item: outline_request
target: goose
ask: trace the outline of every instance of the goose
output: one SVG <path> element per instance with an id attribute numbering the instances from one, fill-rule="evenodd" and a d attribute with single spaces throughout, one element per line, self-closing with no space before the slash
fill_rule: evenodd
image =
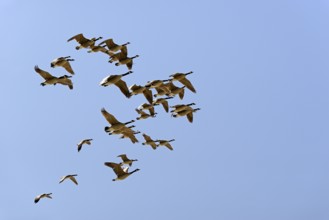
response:
<path id="1" fill-rule="evenodd" d="M 105 46 L 99 46 L 91 45 L 90 48 L 91 49 L 86 52 L 90 53 L 97 52 L 102 52 L 110 56 L 114 55 L 115 54 L 105 48 Z"/>
<path id="2" fill-rule="evenodd" d="M 68 78 L 72 77 L 65 75 L 60 77 L 56 77 L 52 75 L 48 72 L 41 69 L 36 65 L 34 68 L 37 73 L 46 80 L 39 85 L 43 85 L 41 86 L 50 85 L 55 85 L 58 83 L 65 85 L 68 85 L 70 89 L 73 89 L 73 85 L 71 80 L 69 79 Z"/>
<path id="3" fill-rule="evenodd" d="M 118 176 L 114 179 L 111 180 L 114 181 L 123 180 L 125 179 L 132 174 L 140 170 L 141 169 L 136 169 L 130 172 L 128 172 L 128 168 L 123 169 L 120 164 L 115 163 L 111 162 L 105 162 L 104 165 L 105 165 L 112 168 L 115 173 Z"/>
<path id="4" fill-rule="evenodd" d="M 81 45 L 77 46 L 76 45 L 76 50 L 78 50 L 82 48 L 87 48 L 94 45 L 97 40 L 102 39 L 102 37 L 95 38 L 89 39 L 85 38 L 81 32 L 80 34 L 78 34 L 74 36 L 67 40 L 67 42 L 68 42 L 74 39 Z"/>
<path id="5" fill-rule="evenodd" d="M 127 48 L 126 46 L 122 46 L 121 49 L 121 51 L 117 53 L 110 55 L 110 60 L 107 62 L 113 63 L 115 61 L 119 61 L 120 59 L 122 60 L 126 58 L 127 58 L 128 52 L 127 53 Z"/>
<path id="6" fill-rule="evenodd" d="M 153 105 L 157 105 L 162 104 L 162 105 L 166 112 L 170 111 L 169 110 L 168 103 L 168 101 L 166 100 L 171 99 L 174 97 L 168 97 L 164 98 L 157 98 L 157 99 L 153 101 Z"/>
<path id="7" fill-rule="evenodd" d="M 145 85 L 146 88 L 153 88 L 162 87 L 164 84 L 164 82 L 168 82 L 171 80 L 167 79 L 165 80 L 156 80 L 148 81 Z M 169 93 L 169 90 L 168 91 Z"/>
<path id="8" fill-rule="evenodd" d="M 135 134 L 139 134 L 141 132 L 139 131 L 135 131 L 131 132 L 123 131 L 121 134 L 121 135 L 120 139 L 129 138 L 133 144 L 139 142 L 135 135 Z"/>
<path id="9" fill-rule="evenodd" d="M 181 87 L 179 87 L 175 86 L 171 81 L 169 84 L 168 82 L 168 88 L 170 89 L 170 93 L 168 95 L 171 97 L 173 97 L 178 94 L 180 99 L 183 99 L 184 95 L 184 90 L 185 86 Z"/>
<path id="10" fill-rule="evenodd" d="M 152 91 L 149 89 L 143 86 L 138 85 L 134 84 L 128 88 L 131 90 L 131 95 L 143 94 L 150 104 L 154 101 L 153 100 Z"/>
<path id="11" fill-rule="evenodd" d="M 64 85 L 67 85 L 69 88 L 70 89 L 72 90 L 73 88 L 73 84 L 70 78 L 71 78 L 71 76 L 63 75 L 65 76 L 58 77 L 58 79 L 57 83 Z"/>
<path id="12" fill-rule="evenodd" d="M 171 91 L 170 90 L 170 88 L 172 83 L 170 81 L 169 83 L 165 83 L 160 86 L 156 87 L 155 88 L 155 89 L 157 92 L 158 93 L 153 96 L 155 97 L 167 95 L 168 97 Z"/>
<path id="13" fill-rule="evenodd" d="M 75 177 L 78 175 L 76 174 L 72 174 L 64 176 L 60 179 L 59 183 L 62 183 L 64 180 L 69 179 L 74 183 L 77 185 L 78 185 L 78 183 Z"/>
<path id="14" fill-rule="evenodd" d="M 186 77 L 188 75 L 193 73 L 193 71 L 191 71 L 187 73 L 176 73 L 169 76 L 170 77 L 172 77 L 171 81 L 178 81 L 180 82 L 190 90 L 194 93 L 196 93 L 196 91 L 192 84 Z"/>
<path id="15" fill-rule="evenodd" d="M 188 109 L 177 112 L 174 112 L 172 115 L 172 117 L 187 116 L 188 121 L 191 123 L 193 122 L 193 113 L 199 110 L 202 110 L 199 108 L 195 108 L 197 109 Z"/>
<path id="16" fill-rule="evenodd" d="M 154 107 L 153 109 L 149 109 L 150 113 L 151 114 L 148 114 L 142 110 L 135 108 L 137 109 L 135 109 L 138 114 L 140 114 L 140 116 L 135 119 L 137 120 L 146 119 L 150 117 L 155 117 L 157 113 L 154 112 Z"/>
<path id="17" fill-rule="evenodd" d="M 105 40 L 102 42 L 98 44 L 100 45 L 105 43 L 109 50 L 113 52 L 117 52 L 118 50 L 122 50 L 122 47 L 124 47 L 129 44 L 130 44 L 130 42 L 124 43 L 126 44 L 119 45 L 115 43 L 114 42 L 112 38 Z"/>
<path id="18" fill-rule="evenodd" d="M 121 135 L 119 134 L 128 133 L 132 133 L 136 132 L 132 129 L 130 129 L 136 127 L 133 125 L 126 127 L 121 128 L 123 129 L 109 131 L 109 129 L 108 129 L 105 131 L 109 133 L 109 135 L 116 134 Z"/>
<path id="19" fill-rule="evenodd" d="M 170 143 L 168 143 L 176 140 L 174 139 L 170 139 L 172 140 L 156 140 L 154 141 L 159 143 L 159 146 L 164 146 L 171 150 L 173 150 L 173 149 Z"/>
<path id="20" fill-rule="evenodd" d="M 132 57 L 126 57 L 122 59 L 120 58 L 122 57 L 119 58 L 117 63 L 114 64 L 117 66 L 122 65 L 126 65 L 129 71 L 130 69 L 131 71 L 133 64 L 133 59 L 137 58 L 138 57 L 140 56 L 138 55 L 136 55 Z"/>
<path id="21" fill-rule="evenodd" d="M 51 193 L 43 193 L 45 194 L 41 194 L 35 197 L 34 202 L 34 203 L 38 203 L 40 199 L 44 198 L 48 198 L 52 199 L 51 195 L 53 194 Z"/>
<path id="22" fill-rule="evenodd" d="M 123 162 L 119 164 L 121 165 L 126 164 L 130 166 L 131 166 L 134 161 L 139 161 L 136 159 L 130 159 L 125 155 L 127 154 L 123 154 L 116 156 L 121 158 Z"/>
<path id="23" fill-rule="evenodd" d="M 121 79 L 123 77 L 132 73 L 133 73 L 133 71 L 129 71 L 123 74 L 115 75 L 110 75 L 104 78 L 100 83 L 100 85 L 105 87 L 113 84 L 117 86 L 124 95 L 128 98 L 130 98 L 131 95 L 127 86 L 126 82 Z"/>
<path id="24" fill-rule="evenodd" d="M 185 110 L 190 110 L 193 108 L 189 106 L 195 105 L 195 103 L 191 103 L 189 104 L 181 104 L 173 106 L 170 106 L 170 108 L 174 108 L 175 109 L 170 111 L 171 113 L 176 112 L 182 111 Z"/>
<path id="25" fill-rule="evenodd" d="M 152 138 L 144 133 L 142 134 L 145 140 L 146 141 L 141 144 L 144 145 L 150 145 L 154 150 L 156 149 L 158 145 L 156 144 L 154 140 L 152 140 Z"/>
<path id="26" fill-rule="evenodd" d="M 138 108 L 138 109 L 145 110 L 153 109 L 154 111 L 154 106 L 158 105 L 160 104 L 154 104 L 145 103 L 141 104 Z"/>
<path id="27" fill-rule="evenodd" d="M 91 145 L 91 141 L 94 139 L 85 139 L 83 140 L 82 140 L 77 144 L 78 148 L 77 147 L 79 153 L 80 149 L 81 150 L 83 145 L 86 144 Z"/>
<path id="28" fill-rule="evenodd" d="M 67 57 L 60 57 L 53 60 L 50 65 L 53 68 L 57 67 L 61 67 L 65 68 L 66 71 L 73 75 L 74 75 L 74 72 L 69 62 L 70 61 L 74 61 L 74 59 L 70 59 L 70 56 L 65 56 Z"/>
<path id="29" fill-rule="evenodd" d="M 120 130 L 127 127 L 125 126 L 130 123 L 134 122 L 134 120 L 129 121 L 125 123 L 120 122 L 111 114 L 106 111 L 104 107 L 103 109 L 102 107 L 101 112 L 105 118 L 111 125 L 111 127 L 105 127 L 105 131 L 108 132 L 112 132 L 116 130 Z"/>

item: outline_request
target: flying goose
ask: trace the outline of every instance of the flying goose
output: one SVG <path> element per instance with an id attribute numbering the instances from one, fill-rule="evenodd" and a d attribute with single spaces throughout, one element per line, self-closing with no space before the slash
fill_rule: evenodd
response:
<path id="1" fill-rule="evenodd" d="M 144 145 L 150 145 L 154 150 L 156 149 L 158 145 L 156 144 L 154 140 L 152 140 L 152 138 L 144 133 L 143 136 L 145 140 L 146 141 L 141 144 Z"/>
<path id="2" fill-rule="evenodd" d="M 174 139 L 170 139 L 172 140 L 156 140 L 154 141 L 159 143 L 159 146 L 164 146 L 171 150 L 173 150 L 173 149 L 170 143 L 168 143 L 176 140 Z"/>
<path id="3" fill-rule="evenodd" d="M 185 86 L 181 87 L 179 87 L 175 86 L 171 81 L 169 84 L 168 82 L 168 88 L 170 89 L 170 93 L 168 94 L 171 98 L 172 97 L 178 94 L 180 99 L 183 99 L 184 95 L 184 90 Z"/>
<path id="4" fill-rule="evenodd" d="M 193 71 L 191 71 L 187 73 L 176 73 L 169 76 L 172 77 L 171 81 L 178 81 L 182 83 L 187 88 L 193 92 L 196 93 L 196 91 L 192 84 L 186 77 L 188 75 L 193 73 Z"/>
<path id="5" fill-rule="evenodd" d="M 186 116 L 187 116 L 188 121 L 191 123 L 193 122 L 193 113 L 199 110 L 202 110 L 199 108 L 195 108 L 197 109 L 186 109 L 178 112 L 174 112 L 172 115 L 173 117 Z"/>
<path id="6" fill-rule="evenodd" d="M 117 66 L 122 65 L 126 65 L 129 71 L 130 69 L 131 71 L 133 64 L 133 59 L 137 58 L 138 57 L 140 56 L 138 55 L 136 55 L 132 57 L 127 57 L 122 59 L 121 57 L 119 58 L 117 63 L 114 64 Z"/>
<path id="7" fill-rule="evenodd" d="M 124 169 L 122 168 L 120 164 L 115 163 L 111 162 L 105 162 L 104 165 L 105 165 L 112 168 L 115 173 L 117 176 L 117 178 L 111 180 L 114 181 L 122 180 L 126 179 L 129 176 L 135 172 L 139 171 L 141 169 L 136 169 L 130 172 L 128 172 L 128 167 Z"/>
<path id="8" fill-rule="evenodd" d="M 70 56 L 65 56 L 67 57 L 60 57 L 53 60 L 50 65 L 53 68 L 57 67 L 61 67 L 65 68 L 66 71 L 73 75 L 74 73 L 74 72 L 69 62 L 70 61 L 74 61 L 74 59 L 70 59 L 69 60 Z"/>
<path id="9" fill-rule="evenodd" d="M 76 45 L 76 50 L 78 50 L 82 48 L 87 48 L 94 45 L 97 40 L 102 39 L 102 37 L 89 39 L 85 38 L 81 32 L 80 34 L 78 34 L 74 36 L 67 40 L 68 42 L 74 39 L 81 45 L 77 46 Z"/>
<path id="10" fill-rule="evenodd" d="M 171 106 L 169 107 L 175 109 L 170 111 L 171 113 L 175 112 L 179 112 L 185 110 L 190 110 L 193 108 L 189 106 L 195 105 L 195 103 L 192 103 L 188 104 L 181 104 L 173 106 Z"/>
<path id="11" fill-rule="evenodd" d="M 135 135 L 135 134 L 139 134 L 141 132 L 139 131 L 131 131 L 133 132 L 128 131 L 124 131 L 121 133 L 121 137 L 120 137 L 121 139 L 128 138 L 130 139 L 133 144 L 139 142 Z"/>
<path id="12" fill-rule="evenodd" d="M 150 117 L 155 117 L 157 113 L 154 112 L 154 108 L 149 109 L 150 113 L 151 114 L 148 114 L 142 110 L 136 108 L 135 111 L 136 109 L 136 111 L 140 116 L 136 118 L 137 120 L 146 119 Z"/>
<path id="13" fill-rule="evenodd" d="M 66 76 L 66 75 L 59 77 L 52 76 L 50 73 L 41 69 L 36 65 L 34 68 L 37 73 L 46 80 L 40 84 L 43 86 L 48 85 L 56 85 L 58 83 L 65 85 L 68 85 L 70 89 L 73 89 L 73 85 L 71 80 L 67 78 L 70 78 L 70 76 Z"/>
<path id="14" fill-rule="evenodd" d="M 101 112 L 105 118 L 111 125 L 110 127 L 105 127 L 105 131 L 108 132 L 112 132 L 118 130 L 120 130 L 127 127 L 125 126 L 130 123 L 134 122 L 134 120 L 129 121 L 125 123 L 120 122 L 111 114 L 106 111 L 104 107 L 103 109 L 102 107 Z"/>
<path id="15" fill-rule="evenodd" d="M 127 154 L 123 154 L 116 156 L 121 158 L 123 162 L 119 164 L 121 165 L 126 164 L 130 166 L 131 166 L 134 161 L 139 161 L 136 159 L 130 159 L 125 155 Z"/>
<path id="16" fill-rule="evenodd" d="M 64 180 L 69 179 L 74 183 L 77 185 L 78 185 L 78 183 L 75 177 L 78 175 L 76 174 L 70 174 L 72 175 L 67 175 L 62 177 L 59 182 L 60 183 L 62 183 Z"/>
<path id="17" fill-rule="evenodd" d="M 113 84 L 117 86 L 124 95 L 128 98 L 130 98 L 131 95 L 127 86 L 126 82 L 121 79 L 123 77 L 129 74 L 133 73 L 133 71 L 129 71 L 123 74 L 115 75 L 110 75 L 104 78 L 100 83 L 100 85 L 105 87 Z"/>
<path id="18" fill-rule="evenodd" d="M 122 60 L 126 58 L 127 58 L 128 52 L 127 53 L 127 48 L 126 46 L 122 46 L 121 49 L 121 51 L 117 53 L 110 55 L 110 60 L 107 62 L 113 63 L 115 61 L 119 61 L 120 59 Z"/>
<path id="19" fill-rule="evenodd" d="M 164 98 L 157 98 L 157 99 L 153 101 L 153 105 L 157 105 L 162 104 L 162 105 L 166 112 L 170 111 L 169 110 L 168 103 L 168 101 L 166 100 L 171 99 L 174 97 L 168 97 Z"/>
<path id="20" fill-rule="evenodd" d="M 41 194 L 35 197 L 34 202 L 34 203 L 38 203 L 40 199 L 44 198 L 48 198 L 52 199 L 51 195 L 53 194 L 51 193 L 44 193 L 46 194 Z"/>
<path id="21" fill-rule="evenodd" d="M 150 104 L 154 101 L 153 100 L 152 91 L 149 89 L 143 86 L 138 85 L 134 84 L 128 88 L 131 90 L 131 95 L 143 94 Z"/>
<path id="22" fill-rule="evenodd" d="M 170 82 L 168 83 L 164 83 L 160 86 L 154 87 L 157 92 L 158 93 L 153 96 L 156 97 L 165 95 L 169 96 L 170 92 L 171 92 L 170 87 L 171 89 L 171 85 L 172 83 Z"/>
<path id="23" fill-rule="evenodd" d="M 82 140 L 77 144 L 78 148 L 78 152 L 79 152 L 84 144 L 86 144 L 91 145 L 91 141 L 94 139 L 85 139 L 83 140 Z"/>
<path id="24" fill-rule="evenodd" d="M 127 45 L 131 43 L 130 42 L 124 43 L 126 44 L 119 45 L 115 43 L 114 42 L 112 38 L 105 40 L 102 42 L 98 44 L 100 45 L 105 43 L 108 48 L 111 52 L 117 52 L 118 50 L 122 50 L 122 46 L 123 47 Z"/>
<path id="25" fill-rule="evenodd" d="M 117 130 L 111 130 L 111 132 L 109 128 L 110 128 L 111 127 L 106 127 L 109 129 L 106 129 L 104 130 L 110 134 L 108 135 L 117 134 L 119 135 L 125 133 L 123 132 L 128 133 L 132 133 L 136 132 L 132 129 L 130 129 L 135 127 L 136 126 L 132 125 L 127 127 L 126 126 L 121 129 Z"/>
<path id="26" fill-rule="evenodd" d="M 99 46 L 91 45 L 90 48 L 91 49 L 86 52 L 90 53 L 97 52 L 102 52 L 110 56 L 111 56 L 115 53 L 113 53 L 105 48 L 105 46 Z"/>

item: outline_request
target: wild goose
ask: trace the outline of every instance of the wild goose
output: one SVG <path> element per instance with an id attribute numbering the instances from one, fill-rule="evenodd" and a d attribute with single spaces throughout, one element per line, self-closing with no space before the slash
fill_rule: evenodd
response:
<path id="1" fill-rule="evenodd" d="M 144 145 L 150 145 L 154 150 L 156 149 L 158 145 L 156 144 L 154 140 L 151 140 L 153 139 L 149 136 L 145 134 L 143 134 L 143 136 L 145 140 L 146 141 L 141 144 Z"/>
<path id="2" fill-rule="evenodd" d="M 128 88 L 131 90 L 131 95 L 143 94 L 150 104 L 154 101 L 153 100 L 152 91 L 149 89 L 143 86 L 138 85 L 134 84 Z"/>
<path id="3" fill-rule="evenodd" d="M 123 47 L 127 45 L 131 43 L 130 42 L 124 43 L 126 44 L 119 45 L 115 43 L 114 42 L 112 38 L 105 40 L 102 42 L 98 44 L 100 45 L 105 43 L 108 48 L 111 52 L 117 52 L 118 50 L 122 50 L 122 46 Z"/>
<path id="4" fill-rule="evenodd" d="M 60 183 L 62 183 L 64 180 L 69 179 L 74 183 L 77 185 L 78 185 L 78 183 L 75 177 L 78 175 L 76 174 L 70 174 L 72 175 L 67 175 L 62 177 L 59 182 Z"/>
<path id="5" fill-rule="evenodd" d="M 202 110 L 199 108 L 195 108 L 197 109 L 188 109 L 177 112 L 174 112 L 172 115 L 172 117 L 187 116 L 188 121 L 191 123 L 193 122 L 193 113 L 199 110 Z"/>
<path id="6" fill-rule="evenodd" d="M 40 199 L 44 198 L 48 198 L 52 199 L 51 195 L 53 194 L 51 193 L 44 193 L 46 194 L 41 194 L 35 197 L 34 202 L 34 203 L 38 203 Z"/>
<path id="7" fill-rule="evenodd" d="M 125 123 L 120 122 L 111 114 L 106 111 L 104 107 L 103 109 L 102 107 L 101 112 L 105 118 L 111 125 L 111 127 L 105 127 L 105 131 L 108 132 L 112 132 L 118 130 L 120 130 L 127 127 L 125 126 L 130 123 L 134 122 L 134 120 L 129 121 Z"/>
<path id="8" fill-rule="evenodd" d="M 155 117 L 157 113 L 154 112 L 154 107 L 153 109 L 149 109 L 150 113 L 151 114 L 148 114 L 142 110 L 136 108 L 135 111 L 136 109 L 136 111 L 140 116 L 135 119 L 137 120 L 146 119 L 150 117 Z"/>
<path id="9" fill-rule="evenodd" d="M 97 40 L 102 39 L 102 37 L 95 38 L 89 39 L 84 37 L 82 33 L 81 33 L 79 34 L 78 34 L 74 36 L 67 40 L 67 42 L 68 42 L 74 39 L 81 45 L 77 46 L 76 45 L 76 50 L 78 50 L 82 48 L 88 48 L 93 45 L 94 45 Z"/>
<path id="10" fill-rule="evenodd" d="M 121 134 L 121 135 L 120 139 L 129 138 L 133 144 L 139 142 L 135 135 L 135 134 L 139 134 L 141 132 L 139 131 L 131 131 L 133 132 L 127 131 L 123 131 Z"/>
<path id="11" fill-rule="evenodd" d="M 182 111 L 185 110 L 190 110 L 193 108 L 189 106 L 195 105 L 195 103 L 192 103 L 188 104 L 181 104 L 173 106 L 171 106 L 169 107 L 175 109 L 170 111 L 171 113 L 176 112 Z"/>
<path id="12" fill-rule="evenodd" d="M 164 146 L 171 150 L 173 150 L 173 148 L 169 142 L 175 141 L 175 139 L 170 139 L 172 140 L 156 140 L 154 141 L 159 143 L 159 146 Z"/>
<path id="13" fill-rule="evenodd" d="M 196 93 L 196 91 L 192 84 L 186 77 L 188 75 L 193 73 L 193 71 L 191 71 L 187 73 L 176 73 L 169 76 L 172 77 L 171 81 L 178 81 L 182 83 L 187 88 L 193 92 Z"/>
<path id="14" fill-rule="evenodd" d="M 70 59 L 69 60 L 70 56 L 65 56 L 67 57 L 60 57 L 53 60 L 50 65 L 53 68 L 57 67 L 61 67 L 65 68 L 66 71 L 73 75 L 74 73 L 74 72 L 69 62 L 70 61 L 74 61 L 74 59 Z"/>
<path id="15" fill-rule="evenodd" d="M 99 46 L 91 45 L 90 48 L 91 49 L 86 52 L 90 53 L 97 52 L 102 52 L 110 56 L 111 56 L 115 53 L 113 53 L 105 48 L 105 46 Z"/>
<path id="16" fill-rule="evenodd" d="M 73 85 L 71 80 L 67 78 L 70 78 L 70 76 L 66 76 L 66 75 L 59 77 L 52 76 L 50 73 L 41 69 L 36 65 L 34 68 L 37 73 L 46 80 L 40 84 L 43 86 L 48 85 L 56 85 L 58 83 L 65 85 L 68 85 L 70 89 L 73 89 Z"/>
<path id="17" fill-rule="evenodd" d="M 119 61 L 120 59 L 122 60 L 126 58 L 127 58 L 128 55 L 127 48 L 126 46 L 122 46 L 121 49 L 121 51 L 117 53 L 110 55 L 110 60 L 107 62 L 113 63 L 115 61 Z"/>
<path id="18" fill-rule="evenodd" d="M 168 82 L 168 88 L 170 89 L 170 93 L 168 95 L 171 97 L 173 97 L 178 94 L 180 99 L 183 99 L 184 95 L 184 90 L 185 86 L 181 87 L 179 87 L 175 86 L 171 81 L 169 84 Z"/>
<path id="19" fill-rule="evenodd" d="M 160 86 L 156 87 L 154 87 L 157 92 L 158 93 L 153 96 L 155 97 L 167 95 L 168 97 L 170 92 L 171 92 L 170 89 L 172 83 L 170 82 L 168 83 L 164 83 Z"/>
<path id="20" fill-rule="evenodd" d="M 133 59 L 137 58 L 138 57 L 140 56 L 138 55 L 136 55 L 132 57 L 128 57 L 121 59 L 121 57 L 119 58 L 117 63 L 114 64 L 117 66 L 122 65 L 126 65 L 129 71 L 130 69 L 131 71 L 133 64 Z"/>
<path id="21" fill-rule="evenodd" d="M 118 176 L 114 179 L 111 180 L 114 181 L 122 180 L 126 179 L 129 176 L 135 172 L 139 171 L 141 169 L 136 169 L 130 172 L 128 172 L 128 168 L 124 169 L 122 168 L 120 164 L 115 163 L 111 162 L 105 162 L 104 165 L 105 165 L 112 168 L 115 173 Z"/>
<path id="22" fill-rule="evenodd" d="M 132 133 L 136 132 L 132 129 L 130 129 L 136 127 L 133 125 L 126 127 L 121 128 L 123 129 L 115 130 L 111 130 L 110 132 L 110 129 L 104 130 L 110 134 L 108 135 L 117 134 L 119 135 L 125 132 L 128 133 Z"/>
<path id="23" fill-rule="evenodd" d="M 124 95 L 128 98 L 130 98 L 131 95 L 127 86 L 126 82 L 121 79 L 123 77 L 129 74 L 133 73 L 133 71 L 129 71 L 123 74 L 115 75 L 111 75 L 104 78 L 100 83 L 100 85 L 105 87 L 113 84 L 117 86 Z"/>
<path id="24" fill-rule="evenodd" d="M 79 153 L 80 149 L 81 150 L 83 145 L 86 144 L 91 145 L 91 141 L 94 139 L 85 139 L 83 140 L 82 140 L 77 144 L 78 148 L 77 147 Z"/>
<path id="25" fill-rule="evenodd" d="M 127 154 L 123 154 L 116 156 L 121 158 L 123 162 L 119 164 L 121 165 L 126 164 L 130 166 L 131 166 L 134 161 L 139 161 L 136 159 L 130 159 L 125 155 Z"/>
<path id="26" fill-rule="evenodd" d="M 170 111 L 169 110 L 168 103 L 168 101 L 166 100 L 174 98 L 172 97 L 167 97 L 165 98 L 159 98 L 153 101 L 153 105 L 157 105 L 162 104 L 162 105 L 166 112 Z"/>
<path id="27" fill-rule="evenodd" d="M 165 80 L 156 80 L 148 81 L 145 85 L 146 88 L 155 88 L 162 87 L 164 84 L 164 82 L 167 82 L 171 80 L 167 79 Z M 169 90 L 168 91 L 169 93 Z"/>

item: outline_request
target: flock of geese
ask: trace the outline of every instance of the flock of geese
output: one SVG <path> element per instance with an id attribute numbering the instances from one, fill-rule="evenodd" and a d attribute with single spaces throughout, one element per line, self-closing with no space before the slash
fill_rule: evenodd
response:
<path id="1" fill-rule="evenodd" d="M 169 76 L 169 79 L 148 81 L 145 85 L 140 85 L 134 84 L 128 88 L 126 82 L 122 79 L 127 75 L 132 74 L 133 60 L 140 56 L 137 55 L 129 57 L 127 47 L 129 42 L 119 45 L 114 43 L 113 39 L 107 39 L 95 46 L 95 42 L 103 38 L 101 37 L 88 39 L 81 34 L 77 34 L 66 41 L 76 40 L 77 43 L 76 50 L 87 49 L 88 53 L 102 52 L 109 57 L 108 63 L 115 63 L 115 66 L 126 65 L 128 72 L 116 75 L 110 75 L 101 80 L 100 86 L 106 87 L 113 85 L 119 88 L 123 95 L 128 98 L 135 95 L 141 95 L 145 96 L 147 102 L 143 103 L 135 109 L 138 115 L 135 120 L 141 120 L 156 116 L 155 107 L 161 105 L 166 113 L 171 108 L 170 114 L 173 118 L 186 116 L 189 122 L 193 123 L 193 114 L 201 108 L 191 108 L 196 103 L 183 104 L 168 106 L 168 100 L 174 98 L 177 94 L 180 99 L 184 98 L 185 89 L 188 89 L 194 93 L 197 93 L 191 82 L 186 77 L 194 72 L 191 71 L 186 73 L 176 73 Z M 75 73 L 72 68 L 70 62 L 75 60 L 69 56 L 56 58 L 50 64 L 51 68 L 62 67 L 71 75 L 64 75 L 57 77 L 44 70 L 40 69 L 37 65 L 33 69 L 45 80 L 40 84 L 43 86 L 60 84 L 69 87 L 72 91 L 73 87 L 72 77 Z M 126 122 L 121 122 L 104 108 L 102 108 L 101 113 L 109 124 L 104 129 L 108 135 L 120 135 L 120 138 L 129 138 L 133 144 L 139 142 L 135 135 L 141 132 L 133 130 L 134 125 L 128 125 L 136 121 L 133 119 Z M 135 172 L 139 171 L 139 168 L 129 172 L 129 167 L 138 159 L 129 159 L 125 153 L 119 156 L 123 162 L 118 163 L 112 162 L 105 162 L 104 165 L 111 168 L 117 176 L 112 181 L 123 180 Z M 171 144 L 176 139 L 163 140 L 165 139 L 153 139 L 148 135 L 144 133 L 142 135 L 145 141 L 141 145 L 148 145 L 155 150 L 162 145 L 170 150 L 174 150 Z M 59 184 L 69 179 L 78 186 L 77 174 L 70 174 L 60 178 Z M 77 145 L 77 149 L 79 153 L 84 145 L 91 145 L 93 139 L 83 139 Z M 44 193 L 35 197 L 34 202 L 37 203 L 43 198 L 52 198 L 52 193 Z M 172 83 L 176 81 L 182 83 L 181 87 L 176 86 Z M 153 95 L 153 89 L 156 93 Z"/>

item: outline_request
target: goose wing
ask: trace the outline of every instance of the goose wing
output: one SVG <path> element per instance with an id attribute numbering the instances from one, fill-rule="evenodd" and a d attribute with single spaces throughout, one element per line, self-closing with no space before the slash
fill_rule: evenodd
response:
<path id="1" fill-rule="evenodd" d="M 74 75 L 74 72 L 69 62 L 70 61 L 65 61 L 63 65 L 63 66 L 67 72 L 72 73 L 70 74 Z"/>
<path id="2" fill-rule="evenodd" d="M 142 134 L 145 140 L 145 141 L 150 142 L 148 141 L 153 141 L 150 136 L 146 135 L 147 134 Z"/>
<path id="3" fill-rule="evenodd" d="M 129 60 L 126 64 L 126 65 L 129 71 L 130 69 L 131 71 L 133 64 L 133 59 L 129 59 Z"/>
<path id="4" fill-rule="evenodd" d="M 71 181 L 77 185 L 78 185 L 78 183 L 75 177 L 73 176 L 75 175 L 70 175 L 69 178 Z"/>
<path id="5" fill-rule="evenodd" d="M 169 142 L 168 142 L 166 143 L 165 144 L 165 145 L 168 149 L 173 150 L 173 148 Z"/>
<path id="6" fill-rule="evenodd" d="M 186 115 L 188 120 L 191 124 L 193 121 L 193 112 L 190 112 Z"/>
<path id="7" fill-rule="evenodd" d="M 148 101 L 151 105 L 153 101 L 153 95 L 151 90 L 147 88 L 145 88 L 143 92 L 143 93 L 145 97 Z"/>
<path id="8" fill-rule="evenodd" d="M 67 85 L 69 88 L 70 89 L 72 90 L 73 88 L 73 84 L 71 80 L 71 79 L 68 78 L 64 76 L 58 78 L 58 83 L 63 85 Z"/>
<path id="9" fill-rule="evenodd" d="M 125 175 L 126 174 L 122 168 L 120 164 L 118 164 L 111 162 L 105 162 L 104 164 L 109 167 L 111 167 L 117 176 Z"/>
<path id="10" fill-rule="evenodd" d="M 66 176 L 64 176 L 60 179 L 59 183 L 61 183 L 69 177 L 67 174 Z"/>
<path id="11" fill-rule="evenodd" d="M 40 73 L 38 74 L 46 80 L 48 80 L 56 77 L 53 76 L 48 72 L 41 69 L 36 65 L 34 68 L 37 73 Z"/>
<path id="12" fill-rule="evenodd" d="M 129 160 L 127 156 L 125 155 L 127 154 L 122 154 L 117 156 L 120 157 L 124 162 Z"/>
<path id="13" fill-rule="evenodd" d="M 165 101 L 161 101 L 163 102 L 161 103 L 166 112 L 170 111 L 169 110 L 168 103 L 168 101 L 164 100 Z"/>
<path id="14" fill-rule="evenodd" d="M 132 143 L 136 143 L 139 142 L 137 138 L 136 137 L 133 132 L 126 132 L 126 131 L 122 133 L 124 138 L 125 137 L 126 137 L 130 139 Z"/>
<path id="15" fill-rule="evenodd" d="M 74 39 L 81 44 L 82 43 L 90 40 L 86 38 L 85 38 L 81 32 L 80 34 L 78 34 L 74 36 L 67 40 L 68 42 Z"/>
<path id="16" fill-rule="evenodd" d="M 126 82 L 120 79 L 119 81 L 114 84 L 120 89 L 120 91 L 128 98 L 130 98 L 131 95 L 127 86 Z"/>
<path id="17" fill-rule="evenodd" d="M 184 85 L 190 90 L 194 93 L 196 93 L 196 91 L 192 84 L 188 79 L 184 77 L 183 79 L 179 80 L 183 85 Z"/>
<path id="18" fill-rule="evenodd" d="M 104 107 L 103 109 L 102 107 L 101 112 L 107 121 L 112 125 L 120 123 L 114 116 L 106 111 Z"/>

